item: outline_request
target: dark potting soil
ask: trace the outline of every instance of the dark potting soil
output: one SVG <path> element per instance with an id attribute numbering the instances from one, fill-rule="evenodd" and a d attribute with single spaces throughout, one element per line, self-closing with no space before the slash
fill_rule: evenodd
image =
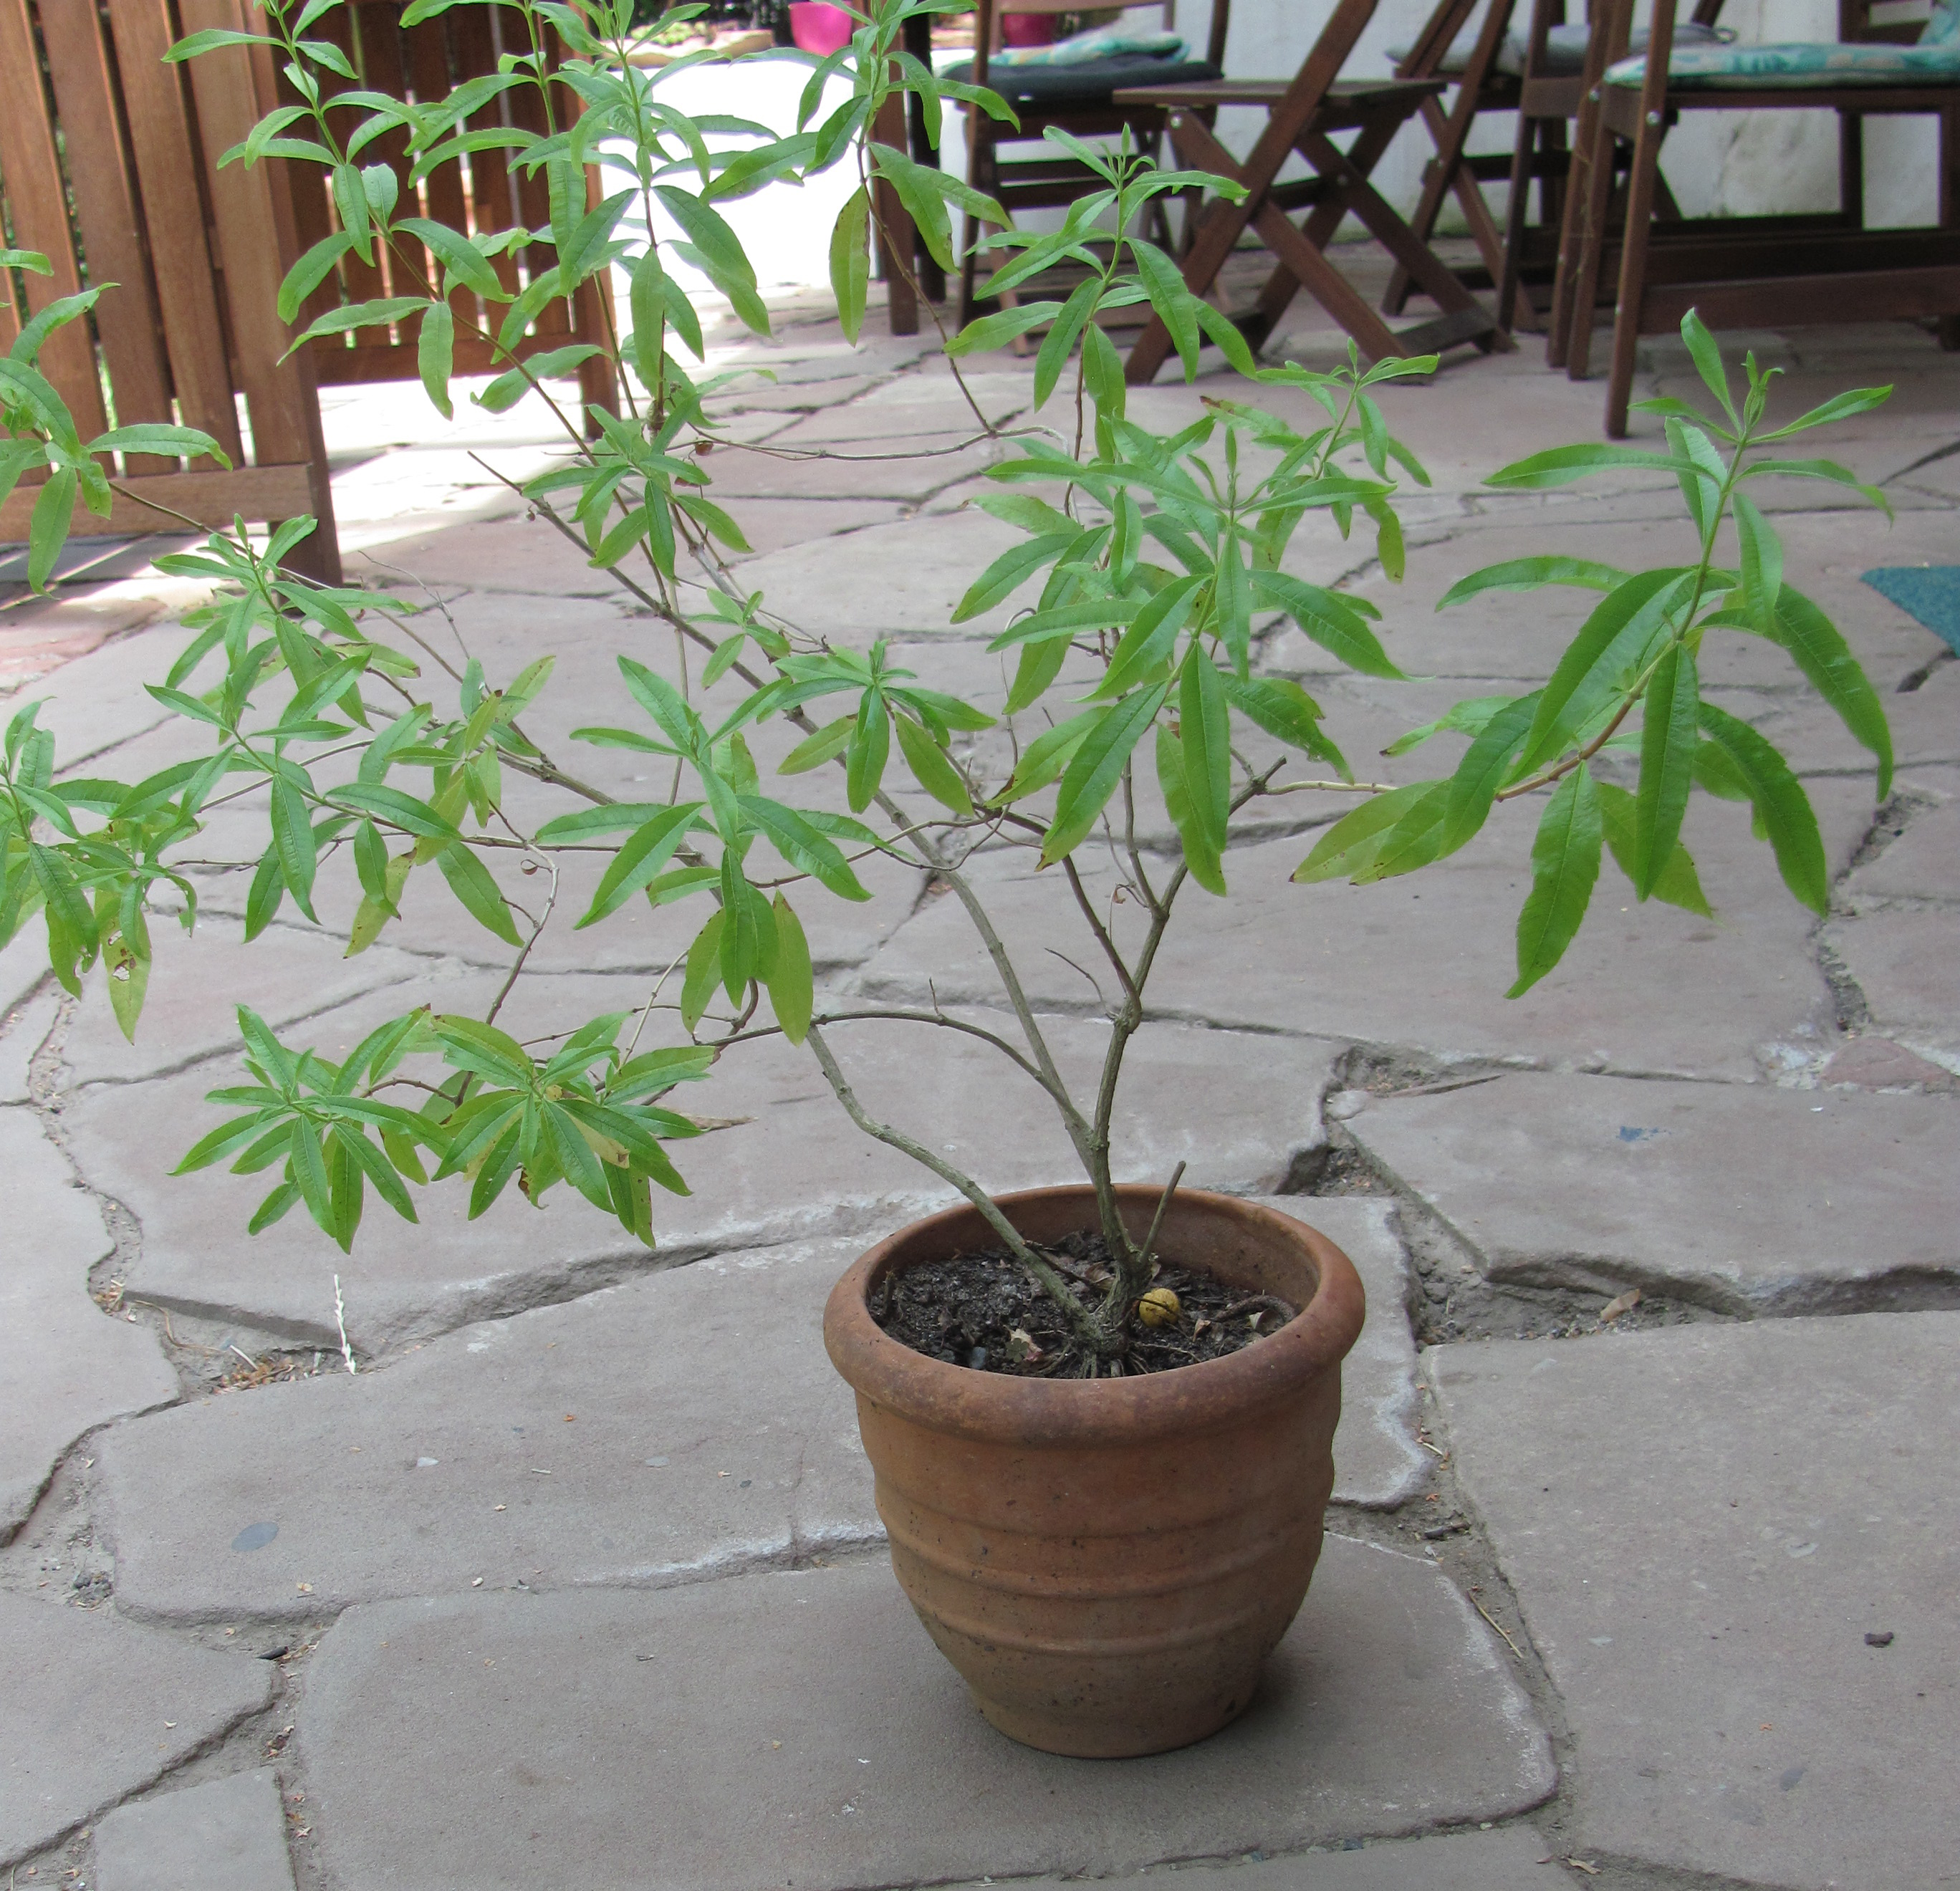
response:
<path id="1" fill-rule="evenodd" d="M 918 1352 L 947 1362 L 1016 1377 L 1087 1378 L 1089 1356 L 1064 1313 L 1006 1251 L 995 1249 L 958 1254 L 887 1276 L 869 1308 L 883 1331 Z M 1294 1317 L 1297 1309 L 1278 1298 L 1246 1293 L 1204 1273 L 1163 1260 L 1156 1263 L 1150 1287 L 1174 1292 L 1180 1308 L 1175 1321 L 1152 1328 L 1133 1314 L 1128 1349 L 1119 1359 L 1104 1363 L 1095 1377 L 1163 1371 L 1230 1355 L 1263 1337 Z M 1071 1292 L 1085 1308 L 1099 1307 L 1113 1272 L 1105 1239 L 1099 1232 L 1072 1235 L 1041 1251 L 1068 1282 Z"/>

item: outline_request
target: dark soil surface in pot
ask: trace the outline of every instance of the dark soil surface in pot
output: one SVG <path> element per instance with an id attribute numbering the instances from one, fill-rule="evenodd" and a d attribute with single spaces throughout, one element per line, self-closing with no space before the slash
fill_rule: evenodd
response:
<path id="1" fill-rule="evenodd" d="M 926 1356 L 963 1366 L 1017 1377 L 1088 1377 L 1087 1355 L 1064 1311 L 1004 1249 L 955 1254 L 889 1276 L 870 1301 L 870 1314 L 886 1334 Z M 1248 1295 L 1205 1273 L 1163 1260 L 1156 1264 L 1150 1292 L 1169 1289 L 1179 1302 L 1176 1318 L 1153 1327 L 1133 1314 L 1128 1351 L 1101 1368 L 1108 1377 L 1161 1371 L 1229 1355 L 1285 1324 L 1298 1310 L 1274 1297 Z M 1085 1308 L 1099 1306 L 1113 1270 L 1103 1235 L 1095 1231 L 1068 1236 L 1041 1251 L 1069 1282 L 1071 1292 Z"/>

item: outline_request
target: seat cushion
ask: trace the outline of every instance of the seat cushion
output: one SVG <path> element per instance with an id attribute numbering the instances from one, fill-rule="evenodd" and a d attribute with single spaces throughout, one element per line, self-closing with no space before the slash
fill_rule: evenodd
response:
<path id="1" fill-rule="evenodd" d="M 1850 86 L 1903 86 L 1960 82 L 1960 40 L 1905 46 L 1870 43 L 1799 42 L 1677 48 L 1669 60 L 1669 85 L 1682 90 L 1803 90 Z M 1645 81 L 1645 58 L 1629 58 L 1608 68 L 1606 81 L 1615 87 L 1638 88 Z"/>
<path id="2" fill-rule="evenodd" d="M 1551 27 L 1548 34 L 1545 65 L 1540 77 L 1577 76 L 1583 72 L 1591 28 L 1583 22 Z M 1497 70 L 1511 75 L 1522 75 L 1528 45 L 1525 37 L 1507 33 L 1494 61 Z M 1454 40 L 1439 71 L 1441 76 L 1453 76 L 1466 70 L 1475 49 L 1478 34 L 1470 31 Z M 1681 21 L 1675 28 L 1675 46 L 1717 43 L 1723 38 L 1723 30 Z M 1649 37 L 1643 27 L 1632 34 L 1630 43 L 1634 52 L 1643 52 Z M 1411 46 L 1391 47 L 1388 56 L 1398 65 L 1410 56 Z"/>
<path id="3" fill-rule="evenodd" d="M 1121 89 L 1185 84 L 1214 81 L 1223 76 L 1219 67 L 1208 62 L 1124 56 L 1079 65 L 990 68 L 988 84 L 1012 106 L 1042 110 L 1106 104 L 1114 92 Z M 972 83 L 972 62 L 963 61 L 942 75 L 958 82 Z"/>

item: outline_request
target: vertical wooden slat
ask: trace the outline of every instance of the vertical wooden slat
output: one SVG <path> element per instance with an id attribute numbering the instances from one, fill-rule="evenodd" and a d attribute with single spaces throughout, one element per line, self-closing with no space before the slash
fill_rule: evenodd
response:
<path id="1" fill-rule="evenodd" d="M 25 278 L 30 315 L 37 313 L 54 299 L 78 293 L 81 286 L 68 224 L 65 192 L 26 0 L 0 0 L 0 180 L 4 178 L 17 246 L 45 253 L 53 268 L 52 278 L 30 273 Z M 87 323 L 78 319 L 49 335 L 40 351 L 37 364 L 67 405 L 84 440 L 104 431 L 107 423 Z"/>
<path id="2" fill-rule="evenodd" d="M 94 311 L 119 425 L 172 421 L 167 365 L 108 58 L 95 8 L 53 2 L 40 7 L 42 31 L 59 117 L 64 132 L 67 170 L 92 287 L 110 284 Z M 177 459 L 146 454 L 128 456 L 126 468 L 132 476 L 178 470 Z"/>
<path id="3" fill-rule="evenodd" d="M 473 152 L 469 160 L 472 231 L 492 232 L 511 227 L 514 220 L 508 163 L 501 150 Z M 496 49 L 488 19 L 481 9 L 466 9 L 451 13 L 457 81 L 461 81 L 496 70 Z M 520 288 L 516 260 L 507 253 L 495 258 L 494 266 L 506 292 L 514 296 Z M 495 100 L 467 122 L 469 129 L 491 129 L 504 122 L 500 100 Z M 495 318 L 485 326 L 495 328 Z"/>
<path id="4" fill-rule="evenodd" d="M 364 0 L 355 12 L 361 48 L 360 66 L 367 88 L 399 100 L 407 96 L 397 0 Z M 439 287 L 440 278 L 424 245 L 406 237 L 399 238 L 387 260 L 390 294 L 399 295 L 415 294 Z M 387 163 L 395 173 L 399 188 L 398 216 L 418 214 L 414 189 L 409 180 L 407 131 L 398 129 L 385 134 L 363 150 L 362 163 Z"/>
<path id="5" fill-rule="evenodd" d="M 320 415 L 310 361 L 303 351 L 282 361 L 288 338 L 275 310 L 277 293 L 296 236 L 287 166 L 282 162 L 216 167 L 216 157 L 244 138 L 275 94 L 270 62 L 258 68 L 246 48 L 229 47 L 190 62 L 192 91 L 201 132 L 240 380 L 247 398 L 257 463 L 307 463 L 319 531 L 292 556 L 294 567 L 337 582 L 339 562 Z M 244 0 L 180 0 L 186 33 L 209 29 L 250 30 L 256 19 Z"/>
<path id="6" fill-rule="evenodd" d="M 446 97 L 452 89 L 447 16 L 439 16 L 409 29 L 406 34 L 408 78 L 418 103 L 429 103 Z M 460 161 L 451 160 L 430 172 L 423 185 L 428 214 L 433 220 L 461 231 L 469 229 L 467 199 Z M 473 333 L 482 319 L 481 301 L 473 291 L 459 286 L 450 298 L 459 334 Z"/>
<path id="7" fill-rule="evenodd" d="M 184 94 L 179 68 L 163 62 L 173 34 L 164 0 L 109 0 L 118 65 L 148 234 L 156 296 L 178 408 L 183 422 L 212 435 L 235 462 L 243 456 Z"/>

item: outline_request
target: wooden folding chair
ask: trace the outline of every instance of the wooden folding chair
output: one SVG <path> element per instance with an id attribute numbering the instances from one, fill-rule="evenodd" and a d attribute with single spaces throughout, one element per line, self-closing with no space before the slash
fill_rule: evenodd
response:
<path id="1" fill-rule="evenodd" d="M 1497 342 L 1497 323 L 1367 181 L 1398 129 L 1446 86 L 1441 78 L 1341 81 L 1337 75 L 1373 17 L 1378 0 L 1341 0 L 1294 79 L 1159 87 L 1116 94 L 1117 104 L 1157 106 L 1169 113 L 1169 133 L 1183 164 L 1244 185 L 1242 200 L 1215 198 L 1207 208 L 1184 262 L 1183 279 L 1195 294 L 1211 296 L 1220 269 L 1247 227 L 1255 230 L 1278 261 L 1255 306 L 1232 318 L 1255 348 L 1267 338 L 1299 290 L 1306 288 L 1371 359 L 1419 355 L 1468 342 L 1487 351 Z M 1443 311 L 1438 317 L 1396 333 L 1328 260 L 1324 252 L 1344 215 L 1352 213 Z M 1217 141 L 1205 118 L 1220 107 L 1255 106 L 1268 113 L 1266 126 L 1242 165 Z M 1148 382 L 1170 351 L 1170 335 L 1155 316 L 1131 351 L 1125 373 L 1132 384 Z M 1290 183 L 1278 182 L 1280 167 L 1297 151 L 1316 174 Z M 1356 134 L 1345 152 L 1332 141 L 1335 133 Z M 1303 206 L 1309 214 L 1297 227 L 1287 211 Z"/>
<path id="2" fill-rule="evenodd" d="M 1465 148 L 1476 119 L 1484 113 L 1515 111 L 1519 100 L 1520 78 L 1506 59 L 1516 0 L 1490 0 L 1480 30 L 1466 48 L 1459 37 L 1477 0 L 1440 0 L 1421 34 L 1395 65 L 1395 77 L 1405 79 L 1442 78 L 1456 89 L 1446 116 L 1440 98 L 1425 98 L 1418 110 L 1435 145 L 1436 155 L 1425 169 L 1422 190 L 1409 227 L 1419 243 L 1430 243 L 1446 195 L 1455 193 L 1481 260 L 1481 269 L 1459 272 L 1466 287 L 1497 288 L 1505 273 L 1506 243 L 1481 189 L 1481 180 L 1508 177 L 1513 166 L 1507 154 L 1469 154 Z M 1384 313 L 1402 313 L 1414 284 L 1408 271 L 1398 265 L 1382 302 Z M 1500 307 L 1499 326 L 1508 329 L 1508 310 Z"/>
<path id="3" fill-rule="evenodd" d="M 1084 164 L 1060 154 L 1042 136 L 1051 126 L 1089 140 L 1130 134 L 1132 148 L 1149 154 L 1160 151 L 1169 114 L 1163 107 L 1118 102 L 1119 88 L 1157 81 L 1179 84 L 1217 79 L 1229 21 L 1229 0 L 1214 0 L 1206 58 L 1200 61 L 1116 57 L 1076 65 L 996 65 L 994 57 L 1001 49 L 1001 8 L 995 0 L 980 0 L 975 14 L 975 56 L 970 67 L 954 67 L 947 76 L 990 87 L 1015 108 L 1019 129 L 996 122 L 983 112 L 967 112 L 968 180 L 1013 215 L 1025 209 L 1061 208 L 1104 187 L 1102 180 Z M 973 315 L 980 230 L 969 214 L 963 225 L 959 320 L 963 326 Z M 1056 14 L 1081 11 L 1080 0 L 1012 0 L 1009 9 L 1018 14 Z M 1157 6 L 1166 30 L 1172 24 L 1175 0 L 1123 0 L 1126 12 Z M 1039 150 L 1015 155 L 1016 148 L 1037 146 Z M 1169 241 L 1167 227 L 1154 233 Z"/>
<path id="4" fill-rule="evenodd" d="M 1624 437 L 1640 335 L 1672 331 L 1691 307 L 1713 328 L 1936 317 L 1942 347 L 1960 350 L 1960 0 L 1943 0 L 1933 14 L 1939 44 L 1901 48 L 1917 28 L 1873 27 L 1869 0 L 1841 0 L 1838 43 L 1674 50 L 1674 0 L 1656 0 L 1650 44 L 1643 61 L 1628 60 L 1606 68 L 1587 188 L 1584 253 L 1574 283 L 1568 372 L 1583 378 L 1595 314 L 1588 284 L 1596 280 L 1605 250 L 1613 170 L 1622 154 L 1628 170 L 1605 431 Z M 1831 109 L 1840 120 L 1840 206 L 1834 215 L 1711 219 L 1675 225 L 1663 242 L 1653 241 L 1660 149 L 1667 130 L 1683 110 L 1755 111 Z M 1933 115 L 1939 121 L 1939 222 L 1918 230 L 1865 229 L 1862 122 L 1866 115 Z M 1613 0 L 1623 28 L 1633 0 Z"/>

